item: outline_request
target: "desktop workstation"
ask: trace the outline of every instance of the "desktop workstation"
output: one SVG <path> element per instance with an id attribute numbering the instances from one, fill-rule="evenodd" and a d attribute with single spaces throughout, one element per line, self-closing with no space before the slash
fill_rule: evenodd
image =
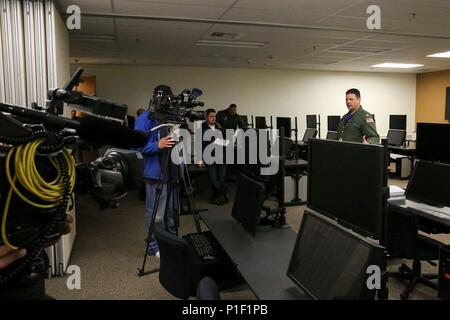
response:
<path id="1" fill-rule="evenodd" d="M 381 238 L 386 199 L 386 184 L 385 149 L 380 146 L 367 146 L 351 143 L 344 143 L 313 139 L 311 143 L 310 156 L 314 161 L 309 163 L 310 178 L 308 182 L 308 206 L 298 236 L 291 228 L 281 228 L 258 224 L 261 212 L 261 199 L 257 194 L 264 192 L 264 185 L 248 176 L 241 176 L 232 212 L 222 210 L 200 214 L 214 237 L 233 262 L 244 279 L 259 299 L 360 299 L 386 298 L 386 288 L 378 292 L 366 288 L 366 267 L 375 263 L 380 266 L 382 271 L 386 269 L 386 256 L 383 248 L 372 241 L 367 240 L 361 235 L 368 235 L 376 239 Z M 346 183 L 356 186 L 358 190 L 362 190 L 357 184 L 370 180 L 369 197 L 362 191 L 356 201 L 359 206 L 351 206 L 346 197 L 333 196 L 336 191 L 333 185 L 336 178 L 340 182 L 348 172 L 326 165 L 327 161 L 321 161 L 331 152 L 338 162 L 346 162 L 349 156 L 349 150 L 353 150 L 353 155 L 361 158 L 358 174 Z M 318 273 L 330 263 L 334 264 L 336 273 L 320 281 L 316 278 Z M 368 173 L 364 164 L 368 161 L 379 169 Z M 336 283 L 334 278 L 338 273 L 345 283 Z M 335 251 L 336 246 L 347 248 L 345 252 Z M 347 262 L 345 256 L 352 257 L 351 268 Z M 369 202 L 372 209 L 367 211 L 363 206 Z M 326 237 L 321 240 L 316 237 L 320 234 Z M 345 192 L 345 188 L 340 188 L 341 192 Z M 386 282 L 386 273 L 382 279 Z M 330 187 L 321 188 L 322 184 Z M 334 288 L 327 291 L 325 287 Z M 330 200 L 323 202 L 324 197 Z M 355 271 L 359 275 L 354 278 Z"/>

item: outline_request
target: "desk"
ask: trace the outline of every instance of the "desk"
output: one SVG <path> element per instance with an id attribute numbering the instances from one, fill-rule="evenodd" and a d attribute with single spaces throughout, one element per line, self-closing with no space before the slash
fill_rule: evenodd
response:
<path id="1" fill-rule="evenodd" d="M 288 266 L 297 235 L 292 229 L 279 229 L 268 227 L 259 226 L 255 237 L 253 237 L 244 230 L 231 216 L 229 209 L 224 208 L 220 208 L 211 212 L 205 212 L 200 214 L 203 220 L 229 257 L 237 266 L 239 271 L 254 293 L 259 299 L 309 299 L 299 288 L 286 276 Z"/>
<path id="2" fill-rule="evenodd" d="M 285 169 L 288 170 L 293 170 L 297 169 L 302 170 L 306 170 L 308 166 L 308 161 L 302 160 L 303 159 L 299 159 L 295 160 L 285 160 Z"/>
<path id="3" fill-rule="evenodd" d="M 441 218 L 430 214 L 424 211 L 411 208 L 407 208 L 409 212 L 416 214 L 418 218 L 418 223 L 420 228 L 427 232 L 434 233 L 450 233 L 450 219 Z M 388 200 L 389 207 L 402 207 L 402 203 L 405 199 L 405 197 L 396 197 Z"/>
<path id="4" fill-rule="evenodd" d="M 404 147 L 392 146 L 388 146 L 388 151 L 391 153 L 393 153 L 406 156 L 409 157 L 414 157 L 415 155 L 416 148 L 414 147 Z"/>
<path id="5" fill-rule="evenodd" d="M 397 154 L 399 155 L 406 156 L 411 161 L 410 172 L 409 176 L 411 176 L 413 172 L 415 155 L 416 148 L 414 147 L 404 147 L 392 146 L 388 146 L 388 149 L 389 153 Z M 400 177 L 402 176 L 400 172 Z M 407 178 L 406 175 L 405 178 Z"/>

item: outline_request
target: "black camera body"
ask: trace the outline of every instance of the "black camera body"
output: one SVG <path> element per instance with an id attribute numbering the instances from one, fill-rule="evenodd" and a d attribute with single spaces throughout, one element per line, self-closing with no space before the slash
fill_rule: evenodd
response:
<path id="1" fill-rule="evenodd" d="M 109 148 L 103 156 L 94 161 L 76 165 L 69 150 L 77 149 L 82 139 L 87 145 L 120 146 L 133 149 L 146 144 L 145 134 L 121 126 L 105 119 L 86 118 L 84 122 L 58 116 L 58 103 L 63 101 L 72 103 L 77 102 L 82 105 L 88 105 L 93 98 L 71 91 L 83 72 L 80 68 L 64 88 L 51 90 L 49 105 L 54 108 L 43 112 L 43 108 L 32 109 L 0 103 L 0 222 L 1 228 L 0 245 L 6 245 L 13 249 L 26 247 L 28 255 L 0 271 L 0 295 L 7 284 L 25 274 L 30 274 L 35 258 L 41 255 L 42 250 L 56 241 L 66 230 L 66 213 L 74 203 L 72 193 L 91 193 L 101 208 L 116 207 L 126 195 L 128 190 L 136 189 L 141 184 L 143 175 L 143 157 L 138 151 L 114 148 Z M 103 99 L 101 104 L 115 107 L 119 104 Z M 75 97 L 82 97 L 76 101 Z"/>
<path id="2" fill-rule="evenodd" d="M 185 89 L 177 96 L 173 95 L 170 87 L 164 85 L 160 85 L 155 88 L 153 96 L 150 102 L 148 110 L 149 112 L 149 116 L 160 123 L 177 123 L 181 124 L 186 122 L 187 120 L 191 121 L 202 120 L 204 119 L 204 113 L 202 112 L 192 110 L 198 106 L 204 106 L 204 103 L 195 100 L 202 94 L 201 90 L 195 88 L 191 90 Z"/>

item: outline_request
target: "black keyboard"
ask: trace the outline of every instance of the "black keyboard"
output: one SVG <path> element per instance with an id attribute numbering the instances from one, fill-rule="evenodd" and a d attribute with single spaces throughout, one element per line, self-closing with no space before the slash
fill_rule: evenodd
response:
<path id="1" fill-rule="evenodd" d="M 188 234 L 185 236 L 186 238 L 192 245 L 199 257 L 203 259 L 204 260 L 215 260 L 216 258 L 217 253 L 215 249 L 214 250 L 214 246 L 208 238 L 205 233 L 191 233 L 193 234 Z"/>

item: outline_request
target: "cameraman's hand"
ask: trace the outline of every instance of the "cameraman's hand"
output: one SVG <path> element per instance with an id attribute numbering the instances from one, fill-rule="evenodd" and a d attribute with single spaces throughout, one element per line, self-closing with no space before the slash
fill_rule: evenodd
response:
<path id="1" fill-rule="evenodd" d="M 67 223 L 66 228 L 63 232 L 63 234 L 67 234 L 71 232 L 72 228 L 72 223 L 73 225 L 74 220 L 72 216 L 67 214 L 66 217 L 66 221 Z"/>
<path id="2" fill-rule="evenodd" d="M 24 257 L 27 254 L 26 249 L 14 250 L 4 245 L 3 245 L 1 246 L 0 247 L 0 270 L 5 268 L 12 263 L 19 259 Z"/>
<path id="3" fill-rule="evenodd" d="M 163 149 L 172 147 L 174 144 L 174 142 L 170 137 L 166 136 L 168 137 L 161 138 L 158 142 L 158 149 Z"/>

